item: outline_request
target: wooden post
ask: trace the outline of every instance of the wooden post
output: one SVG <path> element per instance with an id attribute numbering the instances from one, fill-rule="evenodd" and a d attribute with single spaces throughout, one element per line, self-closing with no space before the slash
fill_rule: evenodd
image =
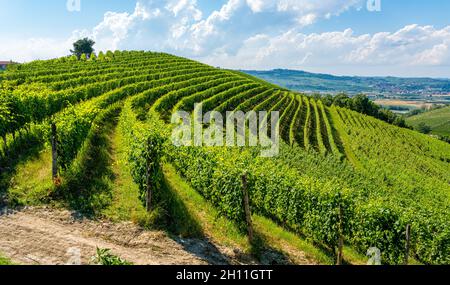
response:
<path id="1" fill-rule="evenodd" d="M 57 154 L 57 129 L 55 123 L 52 123 L 51 126 L 52 138 L 51 136 L 52 152 L 52 178 L 55 182 L 58 176 Z"/>
<path id="2" fill-rule="evenodd" d="M 410 224 L 407 224 L 406 229 L 406 239 L 405 250 L 405 254 L 404 265 L 408 265 L 409 258 L 410 244 L 410 232 L 411 228 Z"/>
<path id="3" fill-rule="evenodd" d="M 151 184 L 152 180 L 151 175 L 152 177 L 151 165 L 151 161 L 149 156 L 147 159 L 147 171 L 146 175 L 147 193 L 145 204 L 147 209 L 147 212 L 150 212 L 152 209 L 152 188 Z"/>
<path id="4" fill-rule="evenodd" d="M 251 217 L 250 205 L 249 200 L 248 187 L 247 178 L 247 174 L 243 174 L 242 177 L 243 193 L 244 207 L 246 218 L 248 236 L 250 243 L 252 243 L 254 239 L 252 222 Z"/>
<path id="5" fill-rule="evenodd" d="M 341 205 L 339 208 L 339 230 L 338 228 L 339 234 L 338 232 L 339 237 L 338 244 L 337 261 L 337 265 L 342 265 L 343 261 L 343 247 L 344 243 L 343 232 L 343 213 Z"/>
<path id="6" fill-rule="evenodd" d="M 8 157 L 8 155 L 7 140 L 6 135 L 4 135 L 2 136 L 4 147 L 3 145 L 4 153 L 5 157 Z"/>

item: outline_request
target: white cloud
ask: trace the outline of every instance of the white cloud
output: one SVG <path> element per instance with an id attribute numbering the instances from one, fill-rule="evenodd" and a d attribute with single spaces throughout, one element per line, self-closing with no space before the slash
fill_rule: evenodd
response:
<path id="1" fill-rule="evenodd" d="M 159 17 L 161 13 L 160 9 L 149 10 L 142 4 L 138 2 L 133 13 L 131 14 L 127 13 L 107 12 L 104 16 L 103 21 L 94 28 L 91 35 L 97 43 L 97 48 L 100 50 L 115 50 L 119 48 L 119 44 L 128 37 L 129 32 L 135 24 L 141 21 L 147 21 L 151 19 Z"/>
<path id="2" fill-rule="evenodd" d="M 241 0 L 229 0 L 219 11 L 215 11 L 205 20 L 199 22 L 193 25 L 191 29 L 194 37 L 199 38 L 204 38 L 209 36 L 212 34 L 217 34 L 216 25 L 220 23 L 228 20 L 232 17 L 234 12 L 239 8 L 241 4 Z"/>
<path id="3" fill-rule="evenodd" d="M 304 34 L 293 29 L 285 33 L 275 36 L 260 34 L 247 39 L 236 54 L 232 55 L 224 53 L 204 58 L 207 63 L 230 68 L 242 68 L 261 69 L 284 68 L 315 70 L 326 72 L 338 68 L 352 70 L 357 66 L 364 74 L 364 69 L 373 70 L 380 70 L 393 68 L 397 71 L 403 69 L 403 74 L 407 75 L 411 70 L 422 66 L 450 66 L 450 26 L 440 29 L 429 26 L 410 25 L 393 33 L 382 33 L 357 35 L 350 29 L 333 32 Z"/>
<path id="4" fill-rule="evenodd" d="M 205 18 L 199 8 L 196 0 L 166 0 L 150 1 L 138 0 L 133 13 L 123 12 L 109 12 L 105 13 L 102 21 L 90 30 L 78 30 L 73 32 L 69 39 L 60 40 L 43 38 L 33 40 L 42 43 L 31 50 L 17 49 L 13 42 L 3 45 L 0 49 L 4 55 L 8 55 L 19 60 L 26 60 L 51 57 L 44 45 L 51 46 L 55 57 L 67 54 L 71 46 L 68 42 L 77 37 L 92 37 L 96 42 L 96 50 L 132 49 L 136 47 L 150 49 L 166 49 L 170 52 L 174 51 L 190 57 L 203 57 L 209 54 L 214 54 L 222 52 L 235 53 L 245 39 L 254 35 L 260 27 L 251 27 L 252 17 L 243 19 L 242 14 L 248 11 L 255 14 L 260 12 L 279 13 L 287 13 L 286 18 L 298 17 L 297 21 L 304 26 L 312 24 L 324 13 L 338 13 L 354 4 L 355 0 L 327 0 L 323 1 L 303 0 L 290 1 L 286 0 L 228 0 L 222 7 Z M 30 40 L 20 40 L 20 45 L 29 46 Z M 268 25 L 274 24 L 268 21 Z M 57 43 L 58 49 L 53 43 Z"/>
<path id="5" fill-rule="evenodd" d="M 247 4 L 253 12 L 257 13 L 262 11 L 266 6 L 266 4 L 269 2 L 262 0 L 246 0 Z"/>
<path id="6" fill-rule="evenodd" d="M 202 12 L 197 7 L 197 1 L 195 0 L 169 0 L 166 6 L 166 9 L 173 13 L 174 16 L 177 17 L 179 16 L 180 12 L 186 12 L 186 11 L 190 13 L 196 21 L 200 21 L 202 17 Z"/>
<path id="7" fill-rule="evenodd" d="M 228 0 L 223 6 L 204 17 L 196 0 L 170 0 L 146 1 L 140 0 L 132 13 L 107 12 L 101 22 L 90 30 L 74 31 L 68 39 L 39 38 L 26 40 L 17 40 L 9 39 L 0 46 L 0 54 L 7 59 L 26 61 L 39 58 L 49 58 L 67 55 L 73 41 L 81 37 L 89 36 L 95 39 L 97 50 L 134 49 L 143 49 L 169 52 L 206 62 L 212 65 L 230 68 L 255 69 L 289 68 L 341 74 L 347 72 L 370 75 L 369 73 L 407 75 L 413 72 L 418 73 L 433 70 L 450 78 L 450 26 L 439 29 L 432 26 L 409 25 L 397 31 L 358 35 L 351 29 L 319 33 L 305 33 L 302 27 L 310 25 L 322 19 L 336 16 L 350 9 L 360 9 L 362 0 Z"/>
<path id="8" fill-rule="evenodd" d="M 73 41 L 64 39 L 44 38 L 31 38 L 29 39 L 9 39 L 4 41 L 0 46 L 0 55 L 3 60 L 12 60 L 18 62 L 25 62 L 37 59 L 47 59 L 54 58 L 66 55 L 71 48 Z"/>
<path id="9" fill-rule="evenodd" d="M 332 15 L 336 16 L 352 8 L 360 9 L 365 2 L 362 0 L 319 0 L 321 1 L 313 0 L 246 0 L 247 4 L 254 13 L 267 12 L 274 12 L 274 11 L 288 14 L 293 16 L 301 26 L 311 25 L 321 18 L 329 19 Z"/>
<path id="10" fill-rule="evenodd" d="M 301 26 L 307 26 L 312 24 L 316 21 L 317 17 L 317 15 L 312 13 L 310 14 L 309 14 L 302 16 L 298 19 L 298 23 L 299 22 Z"/>

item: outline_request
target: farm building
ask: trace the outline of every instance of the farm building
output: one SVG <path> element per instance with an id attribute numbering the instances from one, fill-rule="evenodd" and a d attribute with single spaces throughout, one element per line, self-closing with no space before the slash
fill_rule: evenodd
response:
<path id="1" fill-rule="evenodd" d="M 13 63 L 12 61 L 0 61 L 0 69 L 4 69 L 2 70 L 6 69 L 7 66 Z"/>

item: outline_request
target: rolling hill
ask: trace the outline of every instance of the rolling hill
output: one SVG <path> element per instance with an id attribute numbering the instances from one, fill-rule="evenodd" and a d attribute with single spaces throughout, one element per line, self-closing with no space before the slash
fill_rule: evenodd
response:
<path id="1" fill-rule="evenodd" d="M 18 66 L 1 74 L 0 117 L 2 188 L 0 194 L 8 204 L 21 205 L 57 202 L 93 216 L 123 211 L 125 219 L 145 221 L 147 225 L 157 222 L 162 212 L 161 208 L 179 200 L 168 197 L 164 189 L 167 182 L 167 167 L 171 167 L 216 210 L 242 232 L 246 230 L 246 214 L 243 205 L 243 188 L 248 189 L 251 211 L 334 252 L 343 237 L 346 244 L 364 255 L 370 247 L 379 247 L 385 264 L 399 264 L 405 260 L 405 228 L 411 226 L 411 257 L 428 264 L 450 264 L 450 148 L 448 144 L 411 130 L 398 128 L 373 118 L 343 108 L 323 106 L 322 102 L 235 71 L 218 69 L 187 59 L 161 53 L 127 51 L 107 52 L 87 61 L 68 58 L 32 62 Z M 281 154 L 272 158 L 261 157 L 254 147 L 175 146 L 171 139 L 172 130 L 171 117 L 176 111 L 195 112 L 195 103 L 201 103 L 204 113 L 211 111 L 280 111 Z M 41 169 L 52 169 L 50 146 L 56 137 L 56 145 L 58 177 L 53 181 Z M 127 183 L 115 184 L 114 174 L 109 169 L 126 162 Z M 117 147 L 125 159 L 115 161 L 108 151 Z M 34 168 L 28 175 L 21 172 L 21 166 L 31 164 Z M 120 137 L 121 144 L 110 144 L 111 135 Z M 171 226 L 184 227 L 183 223 L 172 217 Z M 110 208 L 121 199 L 127 199 L 120 207 Z M 153 214 L 146 216 L 144 207 L 150 205 Z"/>
<path id="2" fill-rule="evenodd" d="M 364 93 L 372 95 L 406 96 L 412 99 L 416 99 L 439 94 L 448 96 L 441 99 L 450 100 L 448 97 L 450 93 L 450 79 L 416 78 L 384 77 L 337 76 L 326 74 L 320 74 L 294 70 L 276 69 L 267 71 L 257 71 L 249 70 L 244 72 L 275 84 L 300 92 L 308 92 L 329 93 L 334 94 L 343 92 L 351 95 L 353 94 Z"/>
<path id="3" fill-rule="evenodd" d="M 450 136 L 450 107 L 444 107 L 446 108 L 441 108 L 434 110 L 426 112 L 413 116 L 407 118 L 407 123 L 415 128 L 419 126 L 419 124 L 423 123 L 431 128 L 433 134 L 443 136 Z"/>

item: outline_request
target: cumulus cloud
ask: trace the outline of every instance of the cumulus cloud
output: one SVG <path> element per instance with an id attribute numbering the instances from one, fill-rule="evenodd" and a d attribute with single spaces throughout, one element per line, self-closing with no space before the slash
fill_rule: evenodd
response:
<path id="1" fill-rule="evenodd" d="M 2 57 L 23 61 L 39 58 L 49 58 L 66 55 L 74 40 L 86 36 L 94 38 L 97 50 L 138 49 L 164 51 L 199 60 L 215 66 L 244 69 L 263 69 L 282 68 L 303 69 L 322 72 L 369 74 L 373 71 L 385 75 L 389 69 L 393 74 L 406 75 L 412 70 L 422 70 L 426 67 L 441 71 L 450 65 L 450 26 L 439 29 L 432 26 L 409 25 L 396 31 L 370 34 L 355 34 L 352 29 L 319 33 L 305 33 L 303 28 L 318 21 L 339 15 L 350 9 L 360 9 L 365 0 L 228 0 L 218 9 L 205 16 L 196 0 L 169 0 L 149 1 L 139 0 L 132 13 L 106 12 L 102 21 L 91 29 L 75 31 L 66 39 L 40 39 L 12 40 L 0 46 Z M 445 71 L 446 76 L 450 76 L 450 71 Z"/>
<path id="2" fill-rule="evenodd" d="M 165 8 L 171 12 L 172 12 L 175 17 L 180 16 L 178 15 L 182 12 L 187 12 L 193 16 L 194 20 L 198 21 L 201 20 L 202 16 L 203 15 L 201 10 L 197 8 L 197 1 L 195 0 L 169 0 Z"/>
<path id="3" fill-rule="evenodd" d="M 315 70 L 325 70 L 344 66 L 348 67 L 357 66 L 362 70 L 366 68 L 377 67 L 384 68 L 395 67 L 397 70 L 403 68 L 407 74 L 408 69 L 420 66 L 450 66 L 450 26 L 440 29 L 429 26 L 409 25 L 393 33 L 385 32 L 372 34 L 355 35 L 352 29 L 341 31 L 307 34 L 292 30 L 276 36 L 261 34 L 248 38 L 243 44 L 235 55 L 224 53 L 205 58 L 205 62 L 230 68 L 245 68 L 260 69 L 285 68 Z M 241 66 L 244 61 L 245 67 Z"/>
<path id="4" fill-rule="evenodd" d="M 142 3 L 138 2 L 133 13 L 130 14 L 126 12 L 122 13 L 112 12 L 107 12 L 104 16 L 104 20 L 92 29 L 91 37 L 98 43 L 97 48 L 101 50 L 115 50 L 119 48 L 119 44 L 127 38 L 131 29 L 133 29 L 136 24 L 141 22 L 145 22 L 151 19 L 157 18 L 161 15 L 161 11 L 159 8 L 151 9 L 146 8 Z M 89 32 L 84 31 L 84 34 L 89 34 Z"/>
<path id="5" fill-rule="evenodd" d="M 0 47 L 0 55 L 6 58 L 10 58 L 16 61 L 23 62 L 39 59 L 46 59 L 59 57 L 67 55 L 72 47 L 72 43 L 78 39 L 85 37 L 89 37 L 95 40 L 97 50 L 117 50 L 123 42 L 128 39 L 131 31 L 136 32 L 135 27 L 152 19 L 158 18 L 161 14 L 160 8 L 153 9 L 149 9 L 140 2 L 137 2 L 133 13 L 125 13 L 109 12 L 105 13 L 103 19 L 100 23 L 90 30 L 76 30 L 66 39 L 50 38 L 10 39 L 4 42 Z"/>
<path id="6" fill-rule="evenodd" d="M 336 16 L 352 8 L 360 9 L 366 1 L 358 0 L 323 0 L 319 1 L 315 0 L 246 0 L 247 4 L 253 12 L 257 13 L 271 11 L 285 13 L 294 17 L 300 25 L 304 26 L 311 25 L 321 18 L 329 18 L 332 16 Z"/>
<path id="7" fill-rule="evenodd" d="M 296 25 L 300 24 L 304 26 L 312 24 L 326 14 L 338 14 L 356 4 L 357 0 L 326 0 L 322 1 L 308 0 L 229 0 L 219 9 L 204 17 L 202 12 L 198 5 L 197 0 L 168 0 L 150 1 L 138 0 L 135 9 L 132 13 L 124 12 L 107 12 L 100 23 L 90 30 L 78 30 L 73 32 L 69 39 L 34 39 L 42 44 L 34 47 L 32 51 L 14 48 L 14 42 L 9 43 L 10 49 L 2 48 L 3 54 L 10 55 L 18 60 L 29 60 L 33 58 L 48 58 L 51 54 L 43 51 L 44 45 L 53 46 L 53 56 L 65 55 L 70 47 L 69 41 L 77 37 L 92 37 L 96 42 L 96 50 L 107 50 L 141 48 L 146 49 L 162 49 L 192 57 L 202 57 L 220 52 L 235 53 L 246 39 L 258 33 L 260 29 L 268 28 L 263 26 L 255 26 L 251 24 L 259 14 L 264 13 L 271 15 L 286 14 L 286 17 L 277 17 L 289 23 L 292 17 Z M 32 41 L 23 39 L 19 44 L 29 46 Z M 278 24 L 268 21 L 267 26 Z"/>

